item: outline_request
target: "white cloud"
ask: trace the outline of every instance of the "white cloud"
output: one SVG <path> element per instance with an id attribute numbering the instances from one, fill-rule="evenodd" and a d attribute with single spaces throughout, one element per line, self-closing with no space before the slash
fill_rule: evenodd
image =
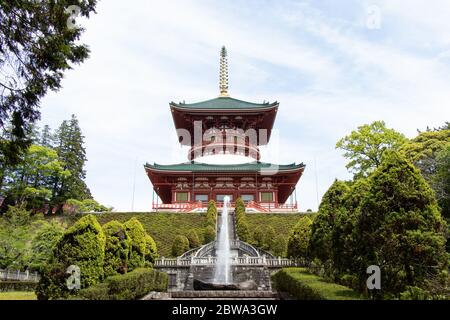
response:
<path id="1" fill-rule="evenodd" d="M 441 6 L 417 0 L 408 3 L 408 10 L 397 1 L 373 1 L 382 8 L 383 20 L 382 30 L 371 33 L 364 27 L 364 4 L 348 1 L 336 12 L 313 2 L 270 2 L 263 4 L 247 1 L 235 3 L 204 1 L 135 1 L 131 3 L 118 1 L 99 1 L 97 15 L 82 23 L 87 30 L 82 40 L 91 46 L 91 58 L 69 73 L 63 83 L 64 88 L 56 94 L 51 94 L 44 100 L 43 121 L 55 127 L 72 113 L 77 115 L 86 138 L 88 160 L 87 169 L 87 182 L 98 200 L 122 210 L 131 210 L 132 192 L 135 183 L 135 210 L 149 210 L 151 205 L 151 185 L 142 168 L 144 162 L 172 163 L 186 161 L 187 150 L 178 145 L 168 105 L 171 100 L 192 102 L 212 98 L 218 94 L 218 55 L 221 45 L 227 45 L 230 59 L 230 89 L 232 96 L 252 101 L 277 100 L 282 102 L 275 127 L 280 130 L 279 163 L 306 162 L 307 169 L 298 187 L 298 195 L 303 208 L 316 208 L 315 161 L 317 165 L 319 198 L 336 177 L 344 179 L 350 177 L 345 168 L 345 160 L 334 146 L 337 140 L 363 123 L 383 119 L 391 126 L 412 137 L 418 128 L 438 126 L 450 118 L 449 62 L 446 56 L 450 26 L 448 11 L 450 5 L 442 1 Z M 436 54 L 424 54 L 420 46 L 426 41 L 426 50 Z"/>

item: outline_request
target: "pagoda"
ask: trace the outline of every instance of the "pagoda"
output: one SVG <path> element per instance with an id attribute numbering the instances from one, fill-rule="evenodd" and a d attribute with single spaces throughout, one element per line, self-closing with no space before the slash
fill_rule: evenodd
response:
<path id="1" fill-rule="evenodd" d="M 169 103 L 174 124 L 178 134 L 180 144 L 189 148 L 187 157 L 189 161 L 184 163 L 168 165 L 156 164 L 145 164 L 145 170 L 157 195 L 153 194 L 153 210 L 161 209 L 186 212 L 203 210 L 209 201 L 214 199 L 219 207 L 227 195 L 233 203 L 239 196 L 243 199 L 248 209 L 261 212 L 298 211 L 295 188 L 305 168 L 304 163 L 296 164 L 280 165 L 262 162 L 259 147 L 267 145 L 271 137 L 272 129 L 279 106 L 278 102 L 251 103 L 230 97 L 228 90 L 228 74 L 227 51 L 222 47 L 220 58 L 220 96 L 210 100 L 194 103 Z"/>

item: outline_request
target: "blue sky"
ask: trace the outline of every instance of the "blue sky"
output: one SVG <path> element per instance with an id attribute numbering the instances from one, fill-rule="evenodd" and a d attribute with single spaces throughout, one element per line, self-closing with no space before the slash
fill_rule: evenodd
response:
<path id="1" fill-rule="evenodd" d="M 346 179 L 352 177 L 345 168 L 346 161 L 335 147 L 336 141 L 362 124 L 380 120 L 409 137 L 414 137 L 418 129 L 442 125 L 450 116 L 450 4 L 447 0 L 305 1 L 173 1 L 127 1 L 109 0 L 99 2 L 96 16 L 78 22 L 87 29 L 82 40 L 90 46 L 91 58 L 67 74 L 63 82 L 63 89 L 46 97 L 43 102 L 41 125 L 48 124 L 55 128 L 73 113 L 77 115 L 86 138 L 87 156 L 87 182 L 97 200 L 118 210 L 131 210 L 135 184 L 134 211 L 148 211 L 151 207 L 152 188 L 142 166 L 145 162 L 167 164 L 187 161 L 187 150 L 178 145 L 168 105 L 169 101 L 195 102 L 218 97 L 219 51 L 224 44 L 229 52 L 230 92 L 232 97 L 254 102 L 279 100 L 280 106 L 275 126 L 278 135 L 264 151 L 262 160 L 282 163 L 303 162 L 308 166 L 298 186 L 297 194 L 301 209 L 317 209 L 317 202 L 335 178 Z"/>

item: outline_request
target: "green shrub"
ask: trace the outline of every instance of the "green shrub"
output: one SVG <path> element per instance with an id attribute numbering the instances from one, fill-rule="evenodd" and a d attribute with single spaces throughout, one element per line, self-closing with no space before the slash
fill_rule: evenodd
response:
<path id="1" fill-rule="evenodd" d="M 137 218 L 134 217 L 124 223 L 125 229 L 130 237 L 131 241 L 131 248 L 129 258 L 128 267 L 129 271 L 139 268 L 144 267 L 145 263 L 145 255 L 147 243 L 146 240 L 146 233 L 141 223 Z"/>
<path id="2" fill-rule="evenodd" d="M 265 227 L 264 234 L 263 249 L 268 250 L 272 250 L 273 248 L 274 243 L 276 235 L 274 228 L 271 226 Z"/>
<path id="3" fill-rule="evenodd" d="M 123 224 L 115 220 L 113 220 L 104 225 L 103 228 L 106 238 L 104 268 L 105 275 L 106 277 L 119 274 L 125 274 L 128 270 L 128 259 L 131 246 L 131 240 Z"/>
<path id="4" fill-rule="evenodd" d="M 67 287 L 66 281 L 69 276 L 66 272 L 66 266 L 54 260 L 55 259 L 53 256 L 53 260 L 43 267 L 40 272 L 41 277 L 36 287 L 35 292 L 38 300 L 44 300 L 63 299 L 68 298 L 70 293 L 71 293 Z"/>
<path id="5" fill-rule="evenodd" d="M 241 220 L 237 225 L 236 227 L 236 231 L 239 239 L 242 241 L 246 242 L 250 242 L 251 241 L 250 230 L 248 223 L 245 221 Z"/>
<path id="6" fill-rule="evenodd" d="M 167 291 L 168 283 L 168 278 L 167 274 L 152 269 L 140 268 L 124 275 L 111 276 L 106 279 L 104 283 L 101 283 L 86 289 L 80 290 L 78 296 L 81 298 L 91 300 L 136 300 L 143 297 L 152 291 Z"/>
<path id="7" fill-rule="evenodd" d="M 256 227 L 253 234 L 252 243 L 256 246 L 260 248 L 263 248 L 264 245 L 265 235 L 264 231 L 262 227 Z"/>
<path id="8" fill-rule="evenodd" d="M 273 246 L 271 249 L 272 253 L 277 257 L 285 257 L 286 255 L 286 250 L 287 244 L 284 236 L 282 235 L 278 235 L 275 239 L 273 245 Z"/>
<path id="9" fill-rule="evenodd" d="M 308 258 L 308 248 L 311 235 L 311 227 L 312 223 L 311 219 L 307 216 L 301 218 L 297 224 L 291 231 L 288 239 L 287 250 L 287 256 L 294 259 L 303 258 Z"/>
<path id="10" fill-rule="evenodd" d="M 146 247 L 145 250 L 144 255 L 145 265 L 148 266 L 153 266 L 154 262 L 158 258 L 157 247 L 155 242 L 151 236 L 147 234 L 145 238 Z"/>
<path id="11" fill-rule="evenodd" d="M 206 216 L 206 228 L 207 226 L 211 226 L 215 229 L 216 229 L 217 213 L 217 208 L 215 202 L 212 200 L 210 200 L 208 204 L 208 206 Z"/>
<path id="12" fill-rule="evenodd" d="M 17 291 L 15 292 L 31 291 L 35 291 L 37 284 L 36 282 L 26 281 L 11 281 L 7 280 L 9 281 L 0 281 L 0 292 L 10 292 Z"/>
<path id="13" fill-rule="evenodd" d="M 212 226 L 208 226 L 205 228 L 204 235 L 204 244 L 206 244 L 211 242 L 215 240 L 216 234 L 215 228 L 212 227 Z"/>
<path id="14" fill-rule="evenodd" d="M 295 298 L 299 300 L 351 300 L 360 299 L 359 295 L 351 289 L 337 284 L 325 282 L 321 277 L 308 273 L 306 269 L 300 268 L 287 268 L 279 271 L 272 276 L 272 280 L 275 288 L 279 291 L 288 293 Z"/>
<path id="15" fill-rule="evenodd" d="M 175 256 L 179 256 L 189 250 L 189 241 L 185 236 L 179 235 L 174 239 L 172 247 L 172 255 Z"/>
<path id="16" fill-rule="evenodd" d="M 191 249 L 196 248 L 200 246 L 200 242 L 199 237 L 196 231 L 192 229 L 188 231 L 187 237 L 189 242 L 189 246 Z"/>

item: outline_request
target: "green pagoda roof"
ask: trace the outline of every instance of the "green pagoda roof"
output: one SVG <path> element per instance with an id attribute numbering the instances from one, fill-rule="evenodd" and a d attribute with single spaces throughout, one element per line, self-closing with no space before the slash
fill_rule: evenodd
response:
<path id="1" fill-rule="evenodd" d="M 267 170 L 268 171 L 272 171 L 276 170 L 281 171 L 286 171 L 304 168 L 305 166 L 303 163 L 299 164 L 277 165 L 269 163 L 260 162 L 254 162 L 242 164 L 223 165 L 219 165 L 207 164 L 196 162 L 189 162 L 177 164 L 169 165 L 164 165 L 156 164 L 151 165 L 147 163 L 144 167 L 149 169 L 161 171 L 168 171 L 203 172 L 234 172 L 238 171 L 245 172 L 254 172 Z"/>
<path id="2" fill-rule="evenodd" d="M 179 108 L 198 110 L 202 110 L 206 109 L 213 110 L 229 110 L 252 109 L 262 109 L 276 107 L 280 104 L 277 102 L 272 103 L 266 102 L 261 104 L 248 102 L 236 99 L 229 97 L 219 97 L 217 98 L 208 100 L 196 103 L 188 104 L 184 103 L 177 103 L 171 102 L 170 105 Z"/>

